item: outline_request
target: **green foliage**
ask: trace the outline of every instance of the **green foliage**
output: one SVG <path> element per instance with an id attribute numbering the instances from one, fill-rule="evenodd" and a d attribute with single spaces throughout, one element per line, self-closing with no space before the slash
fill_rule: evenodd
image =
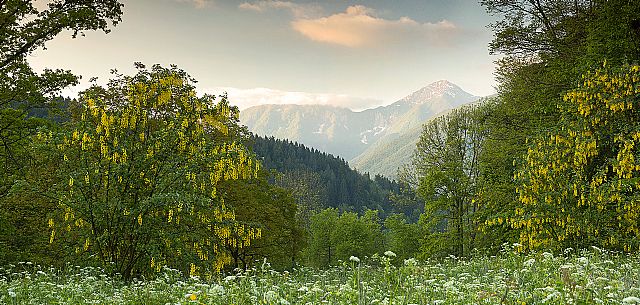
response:
<path id="1" fill-rule="evenodd" d="M 584 75 L 584 82 L 564 96 L 564 103 L 560 103 L 562 114 L 561 129 L 549 133 L 534 140 L 529 146 L 526 161 L 515 177 L 519 186 L 518 193 L 522 206 L 514 211 L 513 217 L 506 219 L 507 224 L 520 231 L 520 242 L 524 249 L 576 247 L 585 247 L 591 245 L 627 251 L 637 251 L 640 246 L 638 239 L 640 235 L 640 210 L 638 193 L 640 189 L 640 166 L 637 162 L 640 156 L 637 144 L 640 139 L 640 116 L 637 111 L 640 106 L 640 65 L 617 69 L 606 66 Z"/>
<path id="2" fill-rule="evenodd" d="M 407 169 L 414 178 L 418 193 L 425 203 L 424 213 L 419 221 L 426 231 L 423 246 L 424 255 L 444 255 L 453 254 L 459 256 L 467 255 L 474 246 L 478 223 L 475 215 L 481 208 L 476 202 L 474 197 L 478 190 L 479 168 L 479 157 L 482 151 L 484 135 L 477 118 L 482 112 L 482 105 L 461 108 L 434 119 L 425 124 L 410 166 Z"/>
<path id="3" fill-rule="evenodd" d="M 327 201 L 327 188 L 326 184 L 318 173 L 308 170 L 301 169 L 286 172 L 286 174 L 280 173 L 276 175 L 274 183 L 281 187 L 291 191 L 297 205 L 297 211 L 296 218 L 303 224 L 305 228 L 309 228 L 311 215 L 315 214 L 324 208 Z"/>
<path id="4" fill-rule="evenodd" d="M 292 268 L 298 263 L 299 255 L 304 245 L 305 231 L 296 215 L 298 208 L 290 192 L 282 188 L 268 183 L 266 173 L 261 173 L 258 178 L 249 180 L 235 180 L 222 183 L 220 191 L 225 199 L 225 203 L 232 207 L 235 214 L 235 220 L 251 227 L 260 227 L 262 236 L 247 246 L 241 243 L 235 244 L 226 244 L 225 247 L 233 259 L 230 268 L 240 267 L 245 269 L 252 266 L 255 261 L 266 259 L 271 263 L 273 267 L 279 269 Z"/>
<path id="5" fill-rule="evenodd" d="M 26 161 L 20 157 L 28 157 L 29 153 L 23 149 L 27 144 L 27 138 L 35 131 L 33 122 L 25 122 L 26 111 L 33 107 L 43 107 L 50 103 L 51 97 L 63 88 L 77 83 L 77 78 L 68 71 L 46 69 L 40 74 L 33 72 L 26 60 L 27 56 L 63 31 L 72 31 L 73 37 L 87 30 L 103 30 L 108 33 L 109 23 L 116 24 L 120 21 L 122 4 L 115 0 L 99 1 L 50 1 L 46 10 L 38 11 L 33 6 L 32 1 L 21 0 L 0 1 L 0 75 L 0 142 L 0 158 L 5 165 L 0 168 L 0 196 L 5 194 L 13 178 L 9 177 L 19 171 Z"/>
<path id="6" fill-rule="evenodd" d="M 374 210 L 365 211 L 364 215 L 360 216 L 353 212 L 343 212 L 341 215 L 336 208 L 328 208 L 312 216 L 309 234 L 309 241 L 305 253 L 308 263 L 314 266 L 325 268 L 329 266 L 335 265 L 340 261 L 347 261 L 352 256 L 361 257 L 370 256 L 383 250 L 384 237 L 382 233 L 381 221 L 378 216 L 378 212 Z"/>
<path id="7" fill-rule="evenodd" d="M 43 232 L 45 232 L 41 217 L 51 210 L 51 204 L 45 200 L 20 191 L 20 184 L 36 169 L 32 167 L 33 152 L 29 150 L 31 138 L 39 127 L 49 125 L 46 121 L 34 118 L 29 115 L 35 108 L 44 109 L 52 106 L 52 99 L 61 89 L 78 83 L 78 78 L 68 71 L 47 69 L 40 73 L 34 72 L 27 62 L 27 56 L 64 31 L 72 31 L 73 38 L 84 31 L 93 30 L 109 31 L 109 23 L 114 25 L 120 21 L 122 4 L 115 0 L 99 1 L 48 1 L 48 8 L 40 12 L 33 7 L 33 1 L 25 0 L 0 0 L 0 253 L 0 263 L 12 262 L 19 259 L 24 260 L 51 262 L 55 252 L 42 246 Z"/>
<path id="8" fill-rule="evenodd" d="M 391 214 L 384 220 L 385 236 L 385 248 L 391 251 L 397 255 L 398 259 L 402 260 L 417 257 L 420 250 L 420 241 L 421 231 L 419 225 L 416 223 L 409 223 L 404 215 L 400 214 Z"/>
<path id="9" fill-rule="evenodd" d="M 307 247 L 305 249 L 305 256 L 308 263 L 315 266 L 322 267 L 326 267 L 332 265 L 337 261 L 335 251 L 335 244 L 333 238 L 334 232 L 339 218 L 339 214 L 338 210 L 334 208 L 330 208 L 313 215 L 310 220 L 309 239 Z"/>
<path id="10" fill-rule="evenodd" d="M 216 104 L 213 96 L 196 97 L 192 80 L 185 72 L 174 67 L 169 69 L 154 65 L 150 71 L 138 63 L 138 72 L 134 77 L 120 76 L 110 81 L 107 88 L 94 86 L 81 94 L 82 107 L 63 133 L 39 132 L 35 144 L 43 163 L 60 162 L 56 171 L 56 183 L 40 185 L 42 192 L 59 202 L 59 212 L 47 220 L 51 229 L 50 241 L 54 243 L 59 237 L 76 242 L 75 253 L 97 258 L 104 267 L 127 278 L 140 273 L 147 273 L 164 265 L 174 266 L 194 274 L 210 274 L 230 263 L 230 257 L 221 247 L 241 243 L 247 246 L 260 235 L 259 228 L 252 228 L 236 222 L 234 212 L 225 206 L 224 201 L 216 192 L 220 181 L 253 178 L 259 165 L 241 144 L 226 140 L 229 136 L 229 127 L 237 119 L 238 110 L 229 106 L 225 96 Z"/>
<path id="11" fill-rule="evenodd" d="M 485 123 L 488 133 L 480 160 L 481 186 L 476 198 L 486 209 L 481 218 L 492 225 L 483 232 L 496 242 L 489 246 L 495 250 L 497 245 L 506 241 L 517 242 L 520 234 L 504 221 L 522 206 L 516 190 L 518 183 L 514 178 L 518 164 L 523 164 L 528 153 L 527 140 L 541 138 L 567 127 L 558 108 L 564 94 L 573 88 L 584 71 L 607 60 L 612 65 L 637 62 L 640 58 L 640 7 L 633 1 L 615 0 L 611 1 L 597 0 L 575 1 L 566 0 L 552 1 L 534 1 L 518 0 L 514 1 L 482 0 L 489 13 L 496 15 L 499 19 L 492 25 L 495 37 L 490 46 L 490 52 L 502 54 L 498 63 L 499 97 Z M 573 190 L 558 189 L 559 193 Z"/>
<path id="12" fill-rule="evenodd" d="M 396 192 L 399 188 L 397 183 L 381 176 L 376 176 L 373 181 L 368 174 L 360 174 L 349 167 L 346 161 L 340 158 L 308 148 L 301 144 L 273 138 L 253 137 L 252 139 L 254 152 L 261 157 L 266 168 L 276 170 L 284 175 L 276 180 L 279 185 L 294 190 L 294 195 L 301 206 L 301 212 L 310 216 L 309 212 L 331 207 L 338 208 L 342 211 L 353 211 L 361 214 L 368 209 L 379 210 L 383 216 L 394 211 L 394 207 L 389 196 L 391 192 Z M 309 217 L 305 216 L 306 223 Z"/>

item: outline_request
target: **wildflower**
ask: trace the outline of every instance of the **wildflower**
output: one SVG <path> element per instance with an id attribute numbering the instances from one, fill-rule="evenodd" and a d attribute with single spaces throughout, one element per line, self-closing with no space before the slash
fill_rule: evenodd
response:
<path id="1" fill-rule="evenodd" d="M 417 266 L 417 260 L 414 258 L 408 258 L 410 259 L 405 259 L 404 261 L 404 265 L 406 266 L 410 266 L 412 267 Z"/>
<path id="2" fill-rule="evenodd" d="M 388 257 L 396 257 L 396 254 L 394 252 L 390 251 L 386 251 L 385 253 L 384 251 L 384 255 Z"/>
<path id="3" fill-rule="evenodd" d="M 533 266 L 533 264 L 537 261 L 533 258 L 530 259 L 524 262 L 524 266 L 529 267 Z"/>
<path id="4" fill-rule="evenodd" d="M 542 255 L 545 259 L 553 259 L 553 254 L 548 252 L 543 252 Z"/>
<path id="5" fill-rule="evenodd" d="M 225 288 L 223 286 L 215 284 L 211 289 L 211 293 L 215 295 L 222 296 L 225 294 Z"/>
<path id="6" fill-rule="evenodd" d="M 352 256 L 348 259 L 351 261 L 358 263 L 360 262 L 360 259 L 359 258 L 355 256 Z"/>
<path id="7" fill-rule="evenodd" d="M 627 297 L 623 299 L 623 303 L 628 304 L 640 304 L 640 298 L 636 297 Z"/>
<path id="8" fill-rule="evenodd" d="M 273 291 L 274 290 L 270 290 L 266 292 L 264 296 L 265 301 L 270 302 L 268 303 L 275 301 L 278 296 L 277 292 Z"/>

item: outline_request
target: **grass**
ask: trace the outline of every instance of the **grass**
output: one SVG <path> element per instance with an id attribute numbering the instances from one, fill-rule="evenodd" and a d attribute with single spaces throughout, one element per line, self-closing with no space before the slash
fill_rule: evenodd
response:
<path id="1" fill-rule="evenodd" d="M 561 254 L 539 253 L 520 255 L 508 249 L 499 255 L 490 257 L 477 256 L 467 259 L 448 258 L 439 260 L 419 261 L 412 259 L 400 262 L 390 251 L 385 255 L 344 262 L 327 270 L 317 270 L 304 267 L 288 272 L 273 271 L 266 262 L 257 267 L 207 280 L 194 277 L 185 277 L 178 271 L 166 268 L 154 279 L 125 282 L 108 276 L 98 269 L 92 268 L 71 267 L 64 272 L 27 263 L 22 263 L 0 269 L 0 304 L 640 304 L 640 257 L 606 252 L 595 248 L 577 253 L 570 249 Z"/>

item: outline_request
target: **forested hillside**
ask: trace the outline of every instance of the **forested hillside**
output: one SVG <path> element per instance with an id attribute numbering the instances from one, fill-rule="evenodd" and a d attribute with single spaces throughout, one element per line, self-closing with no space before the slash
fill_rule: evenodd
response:
<path id="1" fill-rule="evenodd" d="M 352 169 L 344 159 L 317 150 L 298 143 L 267 137 L 253 136 L 249 142 L 254 151 L 260 158 L 266 168 L 275 170 L 282 174 L 276 179 L 276 183 L 282 186 L 293 190 L 294 194 L 305 207 L 318 211 L 325 208 L 338 208 L 342 211 L 351 211 L 362 213 L 367 209 L 378 210 L 383 217 L 393 212 L 407 213 L 409 217 L 416 219 L 422 208 L 417 204 L 411 207 L 399 207 L 392 202 L 391 195 L 400 191 L 400 185 L 396 182 L 379 175 L 372 177 L 367 173 L 362 174 Z"/>

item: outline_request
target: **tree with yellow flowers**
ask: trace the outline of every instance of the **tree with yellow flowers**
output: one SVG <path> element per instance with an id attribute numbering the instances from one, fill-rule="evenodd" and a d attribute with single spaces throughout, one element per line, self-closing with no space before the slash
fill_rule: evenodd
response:
<path id="1" fill-rule="evenodd" d="M 611 68 L 605 64 L 601 68 L 584 74 L 581 85 L 564 95 L 564 101 L 559 107 L 562 114 L 562 124 L 560 129 L 530 143 L 525 162 L 515 176 L 520 205 L 504 222 L 519 231 L 521 249 L 583 247 L 592 245 L 629 252 L 640 250 L 640 66 L 626 66 L 622 68 Z"/>
<path id="2" fill-rule="evenodd" d="M 238 109 L 230 106 L 223 95 L 216 103 L 214 95 L 196 96 L 193 79 L 175 66 L 164 68 L 156 65 L 149 69 L 138 63 L 136 76 L 118 76 L 103 87 L 95 85 L 81 94 L 79 108 L 64 134 L 40 132 L 37 143 L 45 147 L 52 147 L 60 159 L 57 174 L 60 182 L 46 191 L 58 201 L 61 212 L 48 219 L 52 244 L 59 239 L 71 239 L 76 242 L 75 253 L 97 258 L 106 268 L 127 278 L 168 265 L 201 276 L 218 272 L 230 263 L 230 257 L 223 249 L 225 245 L 248 244 L 260 235 L 259 229 L 236 222 L 234 212 L 217 192 L 217 186 L 222 181 L 254 178 L 260 165 L 244 146 L 234 141 L 236 137 Z"/>

